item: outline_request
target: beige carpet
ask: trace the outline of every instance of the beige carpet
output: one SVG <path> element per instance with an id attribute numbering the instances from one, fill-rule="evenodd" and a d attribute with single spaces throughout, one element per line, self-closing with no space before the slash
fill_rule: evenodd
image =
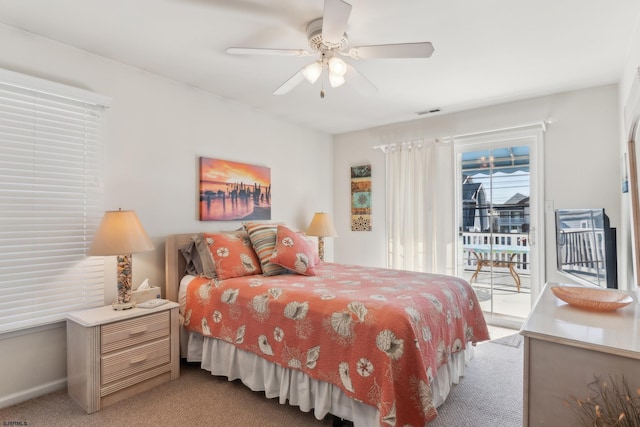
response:
<path id="1" fill-rule="evenodd" d="M 251 391 L 239 381 L 229 382 L 226 378 L 216 377 L 192 364 L 182 364 L 180 378 L 151 390 L 88 415 L 67 396 L 66 389 L 7 408 L 0 410 L 0 425 L 22 425 L 38 427 L 87 426 L 113 427 L 150 426 L 262 426 L 268 427 L 297 426 L 322 426 L 333 425 L 330 417 L 325 421 L 317 421 L 312 413 L 303 413 L 299 408 L 281 404 L 275 399 L 267 399 L 264 394 Z M 22 424 L 8 424 L 8 422 L 22 422 Z"/>
<path id="2" fill-rule="evenodd" d="M 454 387 L 444 403 L 438 408 L 439 416 L 428 427 L 519 427 L 523 425 L 523 356 L 522 335 L 514 334 L 488 342 L 477 345 L 474 359 L 470 363 L 460 383 Z"/>
<path id="3" fill-rule="evenodd" d="M 193 365 L 182 364 L 180 378 L 92 414 L 87 415 L 71 400 L 63 390 L 4 409 L 0 409 L 0 425 L 13 425 L 41 427 L 76 426 L 232 426 L 281 427 L 332 426 L 332 416 L 322 421 L 316 420 L 312 413 L 305 413 L 294 407 L 279 404 L 276 399 L 266 399 L 263 393 L 252 392 L 239 381 L 230 382 L 225 378 L 215 377 Z M 455 386 L 447 400 L 439 409 L 440 416 L 432 423 L 433 427 L 514 427 L 522 425 L 522 346 L 513 346 L 516 336 L 501 341 L 506 345 L 495 343 L 484 343 L 477 346 L 476 353 L 459 385 Z"/>

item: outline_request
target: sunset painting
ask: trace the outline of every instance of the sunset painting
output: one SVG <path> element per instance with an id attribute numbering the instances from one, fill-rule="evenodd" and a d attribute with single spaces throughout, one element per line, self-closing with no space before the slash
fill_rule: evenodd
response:
<path id="1" fill-rule="evenodd" d="M 271 220 L 271 189 L 270 168 L 223 160 L 200 157 L 200 180 L 199 184 L 200 202 L 200 221 L 233 221 L 256 220 Z"/>

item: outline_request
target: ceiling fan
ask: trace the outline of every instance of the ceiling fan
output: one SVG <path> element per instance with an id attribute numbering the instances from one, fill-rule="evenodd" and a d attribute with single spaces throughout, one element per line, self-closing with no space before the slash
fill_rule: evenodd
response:
<path id="1" fill-rule="evenodd" d="M 228 54 L 247 55 L 272 55 L 302 57 L 317 55 L 317 59 L 297 72 L 272 93 L 276 95 L 286 94 L 305 79 L 312 84 L 316 82 L 326 69 L 330 86 L 335 88 L 345 84 L 345 74 L 364 80 L 375 90 L 378 89 L 351 65 L 344 61 L 340 56 L 347 57 L 354 60 L 385 58 L 429 58 L 434 50 L 432 44 L 427 42 L 376 45 L 353 47 L 348 49 L 347 23 L 351 12 L 352 5 L 342 0 L 325 0 L 323 16 L 310 22 L 307 27 L 307 36 L 312 51 L 300 49 L 275 49 L 263 48 L 231 47 L 226 50 Z M 320 96 L 324 99 L 325 91 L 321 88 Z"/>

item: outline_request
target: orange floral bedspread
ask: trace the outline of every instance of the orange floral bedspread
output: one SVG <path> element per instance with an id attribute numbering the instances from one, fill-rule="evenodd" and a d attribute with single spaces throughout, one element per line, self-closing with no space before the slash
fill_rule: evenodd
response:
<path id="1" fill-rule="evenodd" d="M 486 324 L 475 293 L 466 281 L 449 276 L 327 263 L 318 266 L 316 276 L 286 275 L 267 277 L 256 275 L 223 280 L 196 278 L 188 288 L 184 327 L 207 336 L 222 339 L 284 367 L 298 369 L 313 378 L 337 385 L 350 397 L 379 408 L 381 426 L 421 426 L 438 415 L 431 398 L 430 380 L 437 372 L 437 368 L 447 362 L 451 354 L 463 350 L 468 342 L 479 342 L 489 338 Z"/>

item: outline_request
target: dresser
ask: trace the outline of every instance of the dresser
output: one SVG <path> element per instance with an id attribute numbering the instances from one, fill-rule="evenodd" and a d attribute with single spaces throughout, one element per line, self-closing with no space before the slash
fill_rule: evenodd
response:
<path id="1" fill-rule="evenodd" d="M 170 302 L 152 309 L 134 308 L 129 310 L 117 311 L 108 306 L 71 313 L 67 315 L 67 379 L 69 396 L 88 413 L 97 411 L 104 407 L 171 380 L 179 377 L 179 336 L 178 303 Z"/>
<path id="2" fill-rule="evenodd" d="M 551 292 L 550 287 L 558 284 L 548 282 L 520 332 L 524 337 L 524 426 L 577 426 L 576 418 L 572 411 L 563 404 L 563 400 L 570 397 L 585 398 L 591 394 L 587 384 L 593 382 L 595 375 L 608 380 L 610 375 L 625 375 L 634 391 L 640 376 L 640 307 L 634 295 L 634 301 L 629 305 L 612 312 L 592 312 L 573 307 L 560 300 Z"/>

